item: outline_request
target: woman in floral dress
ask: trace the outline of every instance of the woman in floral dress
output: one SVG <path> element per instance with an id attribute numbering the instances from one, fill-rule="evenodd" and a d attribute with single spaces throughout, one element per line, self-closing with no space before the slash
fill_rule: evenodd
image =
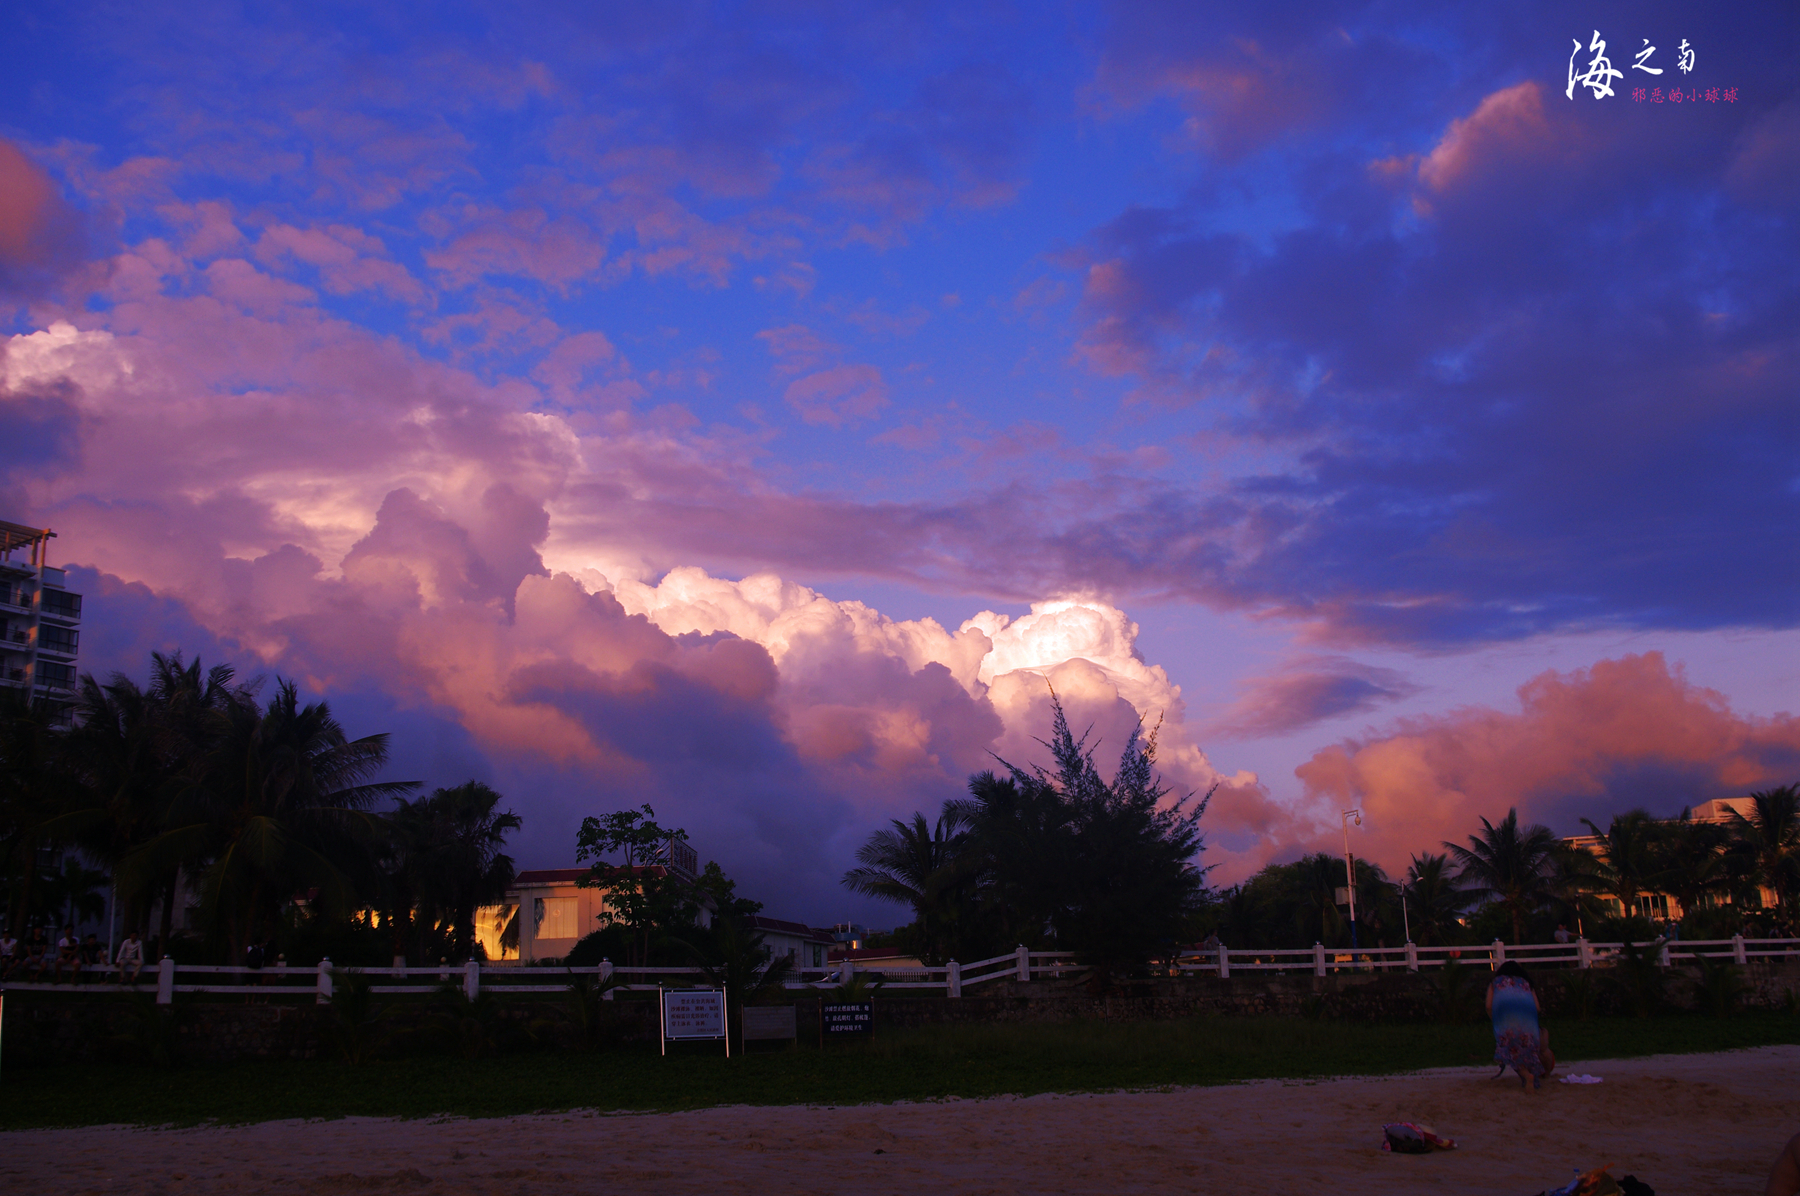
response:
<path id="1" fill-rule="evenodd" d="M 1504 1068 L 1513 1068 L 1519 1075 L 1522 1087 L 1535 1092 L 1544 1071 L 1542 1062 L 1537 998 L 1527 974 L 1519 964 L 1508 961 L 1497 969 L 1487 994 L 1487 1008 L 1492 1020 L 1496 1046 L 1494 1059 Z"/>

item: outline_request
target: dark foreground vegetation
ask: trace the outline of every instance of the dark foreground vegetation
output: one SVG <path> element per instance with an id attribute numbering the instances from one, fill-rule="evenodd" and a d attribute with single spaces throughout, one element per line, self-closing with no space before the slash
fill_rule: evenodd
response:
<path id="1" fill-rule="evenodd" d="M 601 1053 L 463 1059 L 417 1058 L 352 1064 L 337 1060 L 260 1062 L 158 1069 L 139 1067 L 29 1068 L 0 1074 L 0 1129 L 123 1123 L 160 1125 L 350 1116 L 498 1116 L 560 1110 L 679 1110 L 731 1104 L 843 1104 L 1221 1084 L 1254 1079 L 1392 1073 L 1425 1068 L 1485 1064 L 1493 1052 L 1491 1032 L 1483 1024 L 1365 1025 L 1285 1018 L 1203 1018 L 1165 1022 L 950 1026 L 888 1032 L 864 1043 L 758 1049 L 727 1062 L 717 1047 L 687 1047 L 660 1058 L 653 1043 Z M 1569 1065 L 1587 1060 L 1800 1043 L 1800 1019 L 1789 1013 L 1748 1013 L 1725 1019 L 1672 1015 L 1569 1022 L 1556 1027 L 1558 1055 Z"/>

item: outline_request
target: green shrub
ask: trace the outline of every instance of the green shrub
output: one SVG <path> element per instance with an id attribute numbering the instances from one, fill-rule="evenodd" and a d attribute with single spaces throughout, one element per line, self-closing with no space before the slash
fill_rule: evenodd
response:
<path id="1" fill-rule="evenodd" d="M 1747 990 L 1741 969 L 1731 959 L 1702 957 L 1697 961 L 1699 976 L 1694 982 L 1697 1005 L 1717 1017 L 1725 1017 L 1732 1013 Z"/>

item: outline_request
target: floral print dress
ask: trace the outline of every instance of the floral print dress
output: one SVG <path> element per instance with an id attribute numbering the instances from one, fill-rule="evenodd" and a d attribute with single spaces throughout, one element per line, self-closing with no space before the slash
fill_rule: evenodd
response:
<path id="1" fill-rule="evenodd" d="M 1492 1022 L 1495 1039 L 1495 1061 L 1506 1067 L 1516 1069 L 1521 1075 L 1542 1076 L 1537 1003 L 1531 986 L 1525 981 L 1513 976 L 1499 976 L 1492 983 Z"/>

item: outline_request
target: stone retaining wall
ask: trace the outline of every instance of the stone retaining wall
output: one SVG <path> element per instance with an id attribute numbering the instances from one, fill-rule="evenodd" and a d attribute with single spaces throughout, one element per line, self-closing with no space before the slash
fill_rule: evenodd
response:
<path id="1" fill-rule="evenodd" d="M 1226 979 L 1198 976 L 1131 982 L 1110 995 L 1091 995 L 1079 981 L 994 982 L 957 1001 L 939 997 L 877 997 L 876 1026 L 1070 1022 L 1084 1020 L 1153 1021 L 1199 1016 L 1274 1015 L 1361 1021 L 1476 1020 L 1481 1014 L 1488 969 L 1470 966 L 1448 1005 L 1443 973 L 1239 974 Z M 150 1059 L 158 1054 L 192 1062 L 337 1056 L 342 1026 L 333 1009 L 316 1005 L 187 1000 L 161 1008 L 144 999 L 97 992 L 16 993 L 5 1009 L 2 1066 L 50 1066 Z M 366 1029 L 379 1054 L 454 1053 L 460 1050 L 569 1049 L 581 1039 L 570 1006 L 561 997 L 503 999 L 485 998 L 479 1010 L 466 1011 L 441 1001 L 400 998 L 375 1005 L 382 1015 Z M 1544 1008 L 1550 1017 L 1574 1016 L 1581 1002 L 1597 1014 L 1625 1012 L 1633 1007 L 1621 973 L 1608 967 L 1586 971 L 1546 970 L 1535 974 Z M 1748 988 L 1740 1003 L 1747 1008 L 1792 1009 L 1800 996 L 1800 961 L 1753 961 L 1740 972 Z M 612 1042 L 655 1040 L 657 1019 L 651 1001 L 623 999 L 607 1003 L 602 1038 Z M 1695 969 L 1664 969 L 1666 1004 L 1691 1009 L 1696 1002 Z M 818 999 L 796 1000 L 802 1043 L 817 1040 Z"/>

